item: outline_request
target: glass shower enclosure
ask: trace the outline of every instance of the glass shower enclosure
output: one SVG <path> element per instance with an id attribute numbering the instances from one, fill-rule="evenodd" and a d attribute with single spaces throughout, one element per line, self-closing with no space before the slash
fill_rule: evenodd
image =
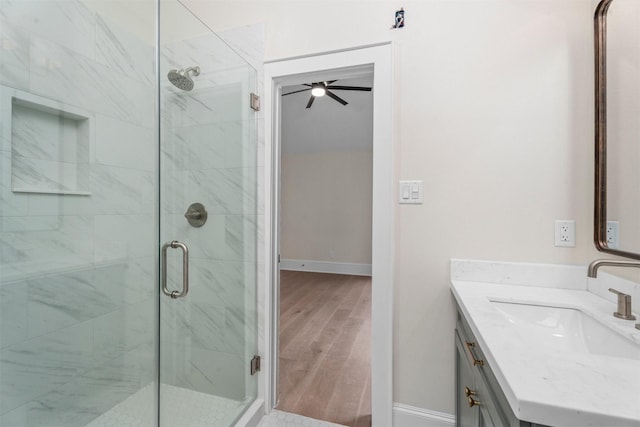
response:
<path id="1" fill-rule="evenodd" d="M 231 426 L 257 396 L 256 378 L 248 372 L 256 351 L 256 119 L 250 107 L 250 93 L 256 91 L 256 71 L 229 46 L 177 0 L 0 0 L 0 427 L 47 426 Z"/>

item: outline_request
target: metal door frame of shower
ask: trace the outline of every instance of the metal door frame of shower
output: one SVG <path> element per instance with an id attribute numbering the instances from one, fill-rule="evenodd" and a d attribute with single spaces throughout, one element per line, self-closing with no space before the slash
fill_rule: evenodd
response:
<path id="1" fill-rule="evenodd" d="M 264 377 L 260 385 L 259 396 L 264 396 L 266 413 L 270 412 L 276 403 L 277 394 L 278 315 L 278 239 L 279 227 L 277 223 L 279 191 L 277 177 L 280 153 L 280 110 L 279 95 L 283 86 L 309 81 L 322 80 L 328 71 L 333 76 L 351 76 L 373 71 L 373 165 L 372 248 L 372 324 L 371 371 L 372 426 L 377 427 L 393 426 L 393 278 L 394 234 L 394 190 L 392 117 L 393 113 L 392 47 L 391 42 L 368 46 L 269 62 L 265 64 L 265 93 L 263 106 L 265 110 L 265 267 L 260 307 L 264 308 L 264 341 L 260 349 L 266 360 L 263 365 Z"/>

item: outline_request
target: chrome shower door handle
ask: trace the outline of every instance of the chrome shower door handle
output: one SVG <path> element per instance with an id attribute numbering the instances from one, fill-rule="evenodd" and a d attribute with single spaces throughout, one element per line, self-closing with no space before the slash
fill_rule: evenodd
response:
<path id="1" fill-rule="evenodd" d="M 188 247 L 184 243 L 174 240 L 163 245 L 161 252 L 162 256 L 161 263 L 161 288 L 163 293 L 173 299 L 181 298 L 187 295 L 189 288 L 189 252 Z M 167 287 L 167 251 L 169 247 L 174 248 L 180 248 L 183 253 L 183 280 L 182 291 L 176 291 L 178 290 L 170 291 Z"/>

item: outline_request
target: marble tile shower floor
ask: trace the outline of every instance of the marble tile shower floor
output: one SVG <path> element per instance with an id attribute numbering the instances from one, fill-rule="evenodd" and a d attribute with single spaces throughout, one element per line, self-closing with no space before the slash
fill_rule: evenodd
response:
<path id="1" fill-rule="evenodd" d="M 168 427 L 228 427 L 233 422 L 245 405 L 244 403 L 191 390 L 164 384 L 161 387 L 162 400 L 166 403 L 161 411 L 162 425 Z M 154 404 L 156 389 L 155 384 L 150 384 L 117 405 L 87 425 L 87 427 L 153 427 L 156 409 Z"/>
<path id="2" fill-rule="evenodd" d="M 163 426 L 170 427 L 228 427 L 237 416 L 240 410 L 244 407 L 244 403 L 202 393 L 178 387 L 162 384 L 163 401 L 171 402 L 171 408 L 167 408 L 162 412 Z M 152 427 L 155 419 L 155 398 L 156 388 L 154 384 L 150 384 L 117 405 L 87 425 L 87 427 Z M 345 427 L 340 425 L 285 412 L 274 410 L 260 421 L 257 427 Z"/>

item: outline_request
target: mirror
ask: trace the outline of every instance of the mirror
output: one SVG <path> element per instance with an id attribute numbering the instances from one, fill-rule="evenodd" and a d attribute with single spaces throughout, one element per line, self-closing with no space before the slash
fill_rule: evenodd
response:
<path id="1" fill-rule="evenodd" d="M 640 260 L 640 3 L 636 0 L 601 0 L 595 15 L 596 97 L 596 124 L 595 128 L 596 162 L 594 243 L 600 251 Z"/>

